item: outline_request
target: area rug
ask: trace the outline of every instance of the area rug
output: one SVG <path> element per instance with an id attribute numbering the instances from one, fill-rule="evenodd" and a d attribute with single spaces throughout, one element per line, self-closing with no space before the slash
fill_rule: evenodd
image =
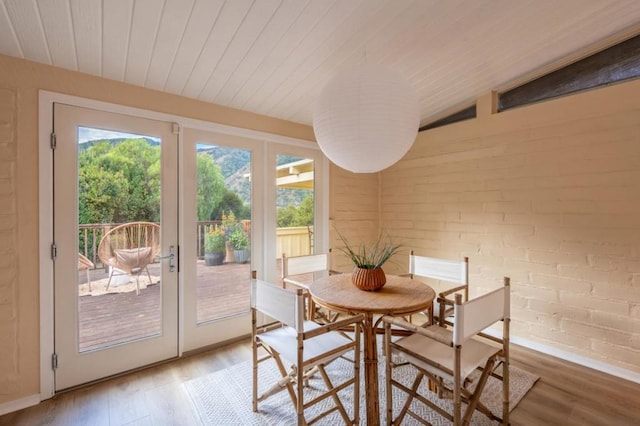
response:
<path id="1" fill-rule="evenodd" d="M 222 370 L 184 383 L 204 425 L 291 425 L 296 423 L 295 411 L 287 392 L 283 391 L 261 402 L 258 413 L 253 413 L 251 405 L 252 395 L 252 367 L 250 360 Z M 510 366 L 510 397 L 512 410 L 537 381 L 539 377 L 516 367 Z M 501 416 L 502 408 L 502 382 L 491 377 L 484 388 L 481 401 L 493 412 Z M 271 386 L 280 376 L 273 361 L 269 360 L 260 364 L 258 381 L 260 393 Z M 340 383 L 353 373 L 352 364 L 339 358 L 326 369 L 335 386 Z M 417 401 L 413 401 L 412 410 L 434 425 L 450 425 L 449 421 Z M 383 357 L 379 364 L 380 416 L 383 425 L 386 417 L 385 374 Z M 414 371 L 410 366 L 394 369 L 394 378 L 408 386 L 415 376 Z M 316 375 L 310 382 L 305 395 L 305 401 L 314 397 L 324 386 L 320 377 Z M 339 393 L 351 417 L 353 413 L 352 398 L 353 394 L 350 387 Z M 472 419 L 472 425 L 493 425 L 498 424 L 476 411 Z M 343 424 L 340 414 L 335 413 L 320 420 L 317 424 L 326 425 Z M 400 410 L 404 397 L 403 393 L 394 388 L 394 417 Z M 451 411 L 451 401 L 447 399 L 439 399 L 435 394 L 429 393 L 430 399 L 446 410 Z M 366 407 L 361 402 L 360 411 L 360 424 L 366 424 Z M 329 397 L 314 410 L 321 410 L 333 404 Z M 402 424 L 421 424 L 407 415 Z M 306 412 L 308 420 L 313 417 L 314 406 Z M 361 400 L 364 396 L 364 386 L 361 387 Z"/>

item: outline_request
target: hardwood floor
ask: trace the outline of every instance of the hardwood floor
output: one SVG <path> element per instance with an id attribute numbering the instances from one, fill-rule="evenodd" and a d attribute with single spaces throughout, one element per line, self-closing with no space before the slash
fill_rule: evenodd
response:
<path id="1" fill-rule="evenodd" d="M 201 424 L 182 383 L 193 378 L 219 370 L 249 359 L 251 355 L 249 338 L 239 342 L 132 373 L 100 383 L 60 394 L 38 405 L 0 417 L 0 425 L 62 425 L 66 426 L 87 425 L 179 425 L 184 426 Z M 512 344 L 512 364 L 538 374 L 541 378 L 512 412 L 511 425 L 601 425 L 605 426 L 640 425 L 640 385 L 573 364 L 517 346 Z"/>

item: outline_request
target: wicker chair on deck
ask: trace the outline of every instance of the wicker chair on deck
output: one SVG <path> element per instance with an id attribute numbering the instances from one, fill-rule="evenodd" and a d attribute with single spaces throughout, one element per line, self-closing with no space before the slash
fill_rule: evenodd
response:
<path id="1" fill-rule="evenodd" d="M 109 278 L 106 288 L 108 290 L 113 275 L 117 273 L 135 276 L 136 280 L 136 292 L 139 296 L 139 275 L 145 270 L 151 284 L 152 280 L 147 265 L 153 262 L 160 251 L 160 226 L 154 223 L 146 222 L 131 222 L 116 227 L 107 232 L 100 241 L 98 248 L 98 255 L 103 264 L 109 266 Z"/>
<path id="2" fill-rule="evenodd" d="M 90 269 L 93 269 L 95 267 L 94 263 L 85 256 L 80 253 L 78 253 L 78 270 L 81 271 L 83 270 L 86 271 L 87 283 L 88 283 L 89 291 L 91 292 L 92 290 L 90 274 Z"/>

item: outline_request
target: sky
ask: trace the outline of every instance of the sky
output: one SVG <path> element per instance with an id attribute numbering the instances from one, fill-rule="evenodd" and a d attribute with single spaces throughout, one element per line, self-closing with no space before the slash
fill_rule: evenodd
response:
<path id="1" fill-rule="evenodd" d="M 83 127 L 79 126 L 78 129 L 78 143 L 84 143 L 88 141 L 106 139 L 126 138 L 130 138 L 147 137 L 156 141 L 160 143 L 160 138 L 143 135 L 119 132 L 100 129 L 94 128 Z"/>

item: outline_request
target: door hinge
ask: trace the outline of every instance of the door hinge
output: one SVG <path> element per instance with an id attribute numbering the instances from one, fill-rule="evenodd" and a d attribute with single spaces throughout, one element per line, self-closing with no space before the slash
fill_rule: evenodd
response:
<path id="1" fill-rule="evenodd" d="M 54 369 L 54 370 L 58 368 L 58 357 L 56 353 L 53 353 L 52 356 L 52 369 Z"/>
<path id="2" fill-rule="evenodd" d="M 50 138 L 50 145 L 52 150 L 55 150 L 57 145 L 57 140 L 56 135 L 55 133 L 51 133 Z"/>
<path id="3" fill-rule="evenodd" d="M 54 262 L 56 260 L 57 256 L 57 247 L 55 243 L 52 243 L 51 248 L 51 258 Z"/>

